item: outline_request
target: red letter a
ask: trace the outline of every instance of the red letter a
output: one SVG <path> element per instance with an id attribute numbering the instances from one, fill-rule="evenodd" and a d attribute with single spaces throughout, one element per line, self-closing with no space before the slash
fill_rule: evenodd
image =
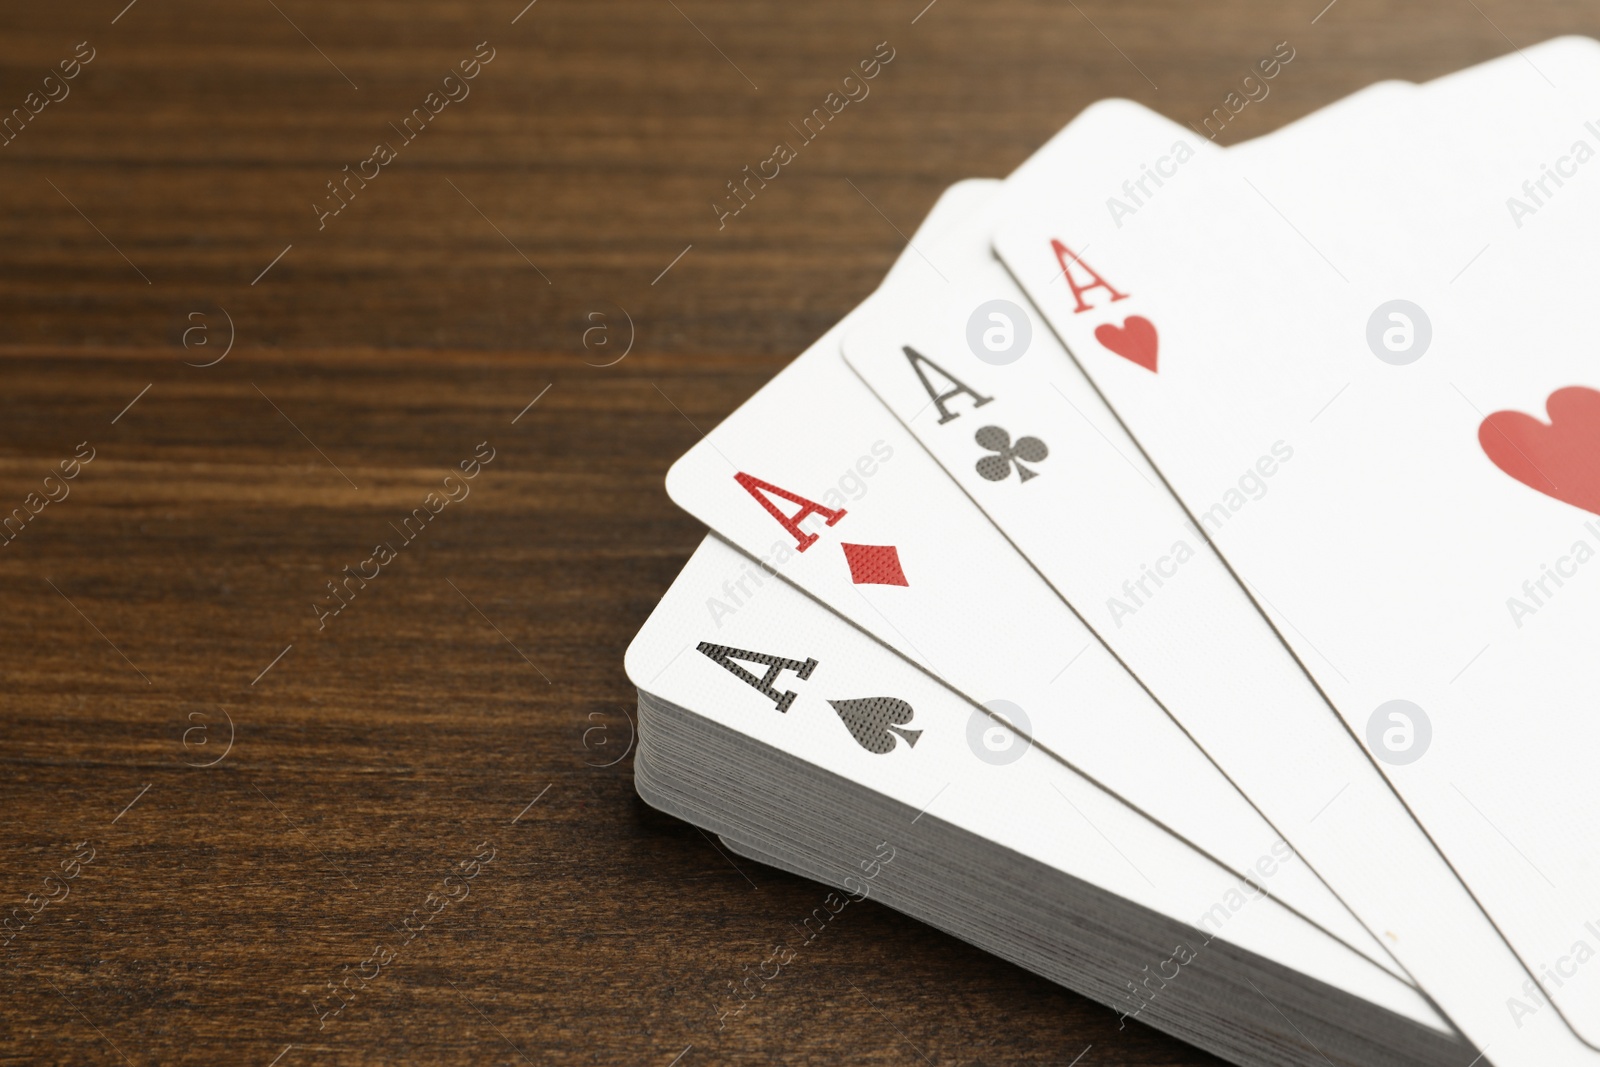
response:
<path id="1" fill-rule="evenodd" d="M 1127 294 L 1119 293 L 1059 240 L 1052 239 L 1051 244 L 1066 280 L 1073 293 L 1076 303 L 1074 313 L 1081 313 L 1090 309 L 1090 305 L 1084 299 L 1083 294 L 1098 288 L 1104 288 L 1110 295 L 1110 302 L 1125 299 Z M 1092 284 L 1080 286 L 1072 273 L 1074 267 L 1081 269 L 1093 280 Z"/>
<path id="2" fill-rule="evenodd" d="M 798 525 L 813 514 L 821 514 L 826 517 L 826 525 L 831 527 L 847 514 L 843 509 L 832 510 L 805 498 L 741 472 L 735 475 L 736 481 L 748 491 L 784 528 L 790 535 L 796 538 L 798 550 L 803 552 L 818 539 L 817 535 L 805 533 Z M 792 516 L 787 516 L 767 497 L 766 492 L 801 506 L 801 510 Z"/>

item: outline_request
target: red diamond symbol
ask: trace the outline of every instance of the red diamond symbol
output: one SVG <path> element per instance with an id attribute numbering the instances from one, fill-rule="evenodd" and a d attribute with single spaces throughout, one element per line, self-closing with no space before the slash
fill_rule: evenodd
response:
<path id="1" fill-rule="evenodd" d="M 896 546 L 880 546 L 843 543 L 842 547 L 851 572 L 852 581 L 856 584 L 875 584 L 909 586 L 901 566 Z"/>

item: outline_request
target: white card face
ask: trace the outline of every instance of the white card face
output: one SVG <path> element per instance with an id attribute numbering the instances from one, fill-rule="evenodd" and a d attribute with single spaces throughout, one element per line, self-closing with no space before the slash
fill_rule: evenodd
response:
<path id="1" fill-rule="evenodd" d="M 736 545 L 972 702 L 998 708 L 1036 743 L 1243 876 L 1280 836 L 1218 770 L 925 453 L 839 357 L 842 323 L 794 362 L 674 465 L 666 482 L 673 500 Z M 1265 889 L 1387 968 L 1399 968 L 1324 884 L 1298 860 L 1279 867 Z"/>
<path id="2" fill-rule="evenodd" d="M 1574 237 L 1594 223 L 1600 201 L 1577 176 L 1600 142 L 1585 122 L 1600 114 L 1600 67 L 1593 42 L 1557 41 L 1418 90 L 1425 115 L 1388 142 L 1390 183 L 1374 189 L 1335 173 L 1274 186 L 1293 166 L 1203 155 L 1120 227 L 1106 216 L 1106 177 L 1163 148 L 1158 137 L 1139 142 L 1107 112 L 1091 110 L 1009 181 L 996 250 L 1274 625 L 1516 951 L 1497 950 L 1468 923 L 1463 935 L 1421 918 L 1393 948 L 1410 971 L 1496 1064 L 1595 1063 L 1600 1021 L 1600 967 L 1585 967 L 1600 950 L 1600 784 L 1587 766 L 1600 732 L 1584 711 L 1600 691 L 1584 674 L 1600 633 L 1600 600 L 1581 593 L 1582 567 L 1600 543 L 1593 486 L 1600 392 L 1600 374 L 1581 342 L 1594 271 Z M 1528 599 L 1526 580 L 1541 598 L 1528 615 L 1507 598 Z M 1371 923 L 1376 899 L 1346 897 Z M 1054 242 L 1071 249 L 1064 273 Z M 1461 945 L 1481 941 L 1465 967 Z"/>
<path id="3" fill-rule="evenodd" d="M 1010 731 L 844 621 L 713 537 L 705 539 L 627 651 L 627 673 L 638 687 L 739 733 L 1197 929 L 1204 941 L 1216 936 L 1442 1032 L 1450 1029 L 1412 987 L 1183 843 Z M 708 607 L 727 598 L 730 587 L 746 591 L 731 613 Z M 1266 870 L 1290 854 L 1283 844 L 1260 857 Z M 1144 1001 L 1131 993 L 1125 1014 L 1136 1017 Z M 882 834 L 892 848 L 896 828 L 890 824 Z"/>

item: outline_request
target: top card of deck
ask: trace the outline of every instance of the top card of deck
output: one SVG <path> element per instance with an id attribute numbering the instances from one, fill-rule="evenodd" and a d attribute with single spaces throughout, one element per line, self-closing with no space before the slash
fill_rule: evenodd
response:
<path id="1" fill-rule="evenodd" d="M 1288 216 L 1246 170 L 1195 168 L 1119 227 L 1105 219 L 1102 190 L 1074 184 L 1068 166 L 1044 167 L 1007 189 L 1013 216 L 997 230 L 995 248 L 1256 600 L 1512 943 L 1529 979 L 1474 998 L 1478 1011 L 1428 985 L 1471 1036 L 1493 1035 L 1495 1062 L 1595 1062 L 1600 1054 L 1554 1029 L 1558 1015 L 1591 1045 L 1600 1031 L 1600 969 L 1582 966 L 1600 947 L 1591 907 L 1600 887 L 1600 785 L 1591 765 L 1600 731 L 1588 711 L 1600 696 L 1591 668 L 1600 628 L 1600 602 L 1544 580 L 1545 566 L 1575 587 L 1596 543 L 1600 379 L 1583 343 L 1596 271 L 1580 240 L 1600 215 L 1600 199 L 1575 177 L 1600 140 L 1588 125 L 1600 110 L 1600 67 L 1593 42 L 1562 41 L 1504 60 L 1495 79 L 1458 76 L 1448 95 L 1455 110 L 1415 124 L 1393 150 L 1395 185 L 1368 193 L 1330 183 L 1319 203 L 1328 217 Z M 1537 222 L 1507 207 L 1507 196 L 1554 161 L 1572 180 L 1538 187 Z M 1263 493 L 1258 459 L 1280 440 L 1295 452 Z M 1534 617 L 1512 610 L 1512 597 L 1532 605 Z"/>

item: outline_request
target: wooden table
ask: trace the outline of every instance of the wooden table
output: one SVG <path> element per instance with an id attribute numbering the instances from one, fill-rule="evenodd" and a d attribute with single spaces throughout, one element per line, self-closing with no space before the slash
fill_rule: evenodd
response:
<path id="1" fill-rule="evenodd" d="M 0 894 L 32 918 L 0 953 L 0 1062 L 260 1064 L 789 1062 L 1179 1064 L 1210 1059 L 874 904 L 864 905 L 725 1031 L 715 1021 L 730 984 L 819 899 L 815 885 L 719 855 L 696 830 L 651 812 L 633 795 L 624 648 L 703 533 L 661 490 L 666 466 L 872 288 L 943 187 L 966 175 L 1001 176 L 1093 99 L 1119 94 L 1197 124 L 1282 40 L 1296 57 L 1218 139 L 1258 135 L 1381 77 L 1424 79 L 1560 32 L 1596 32 L 1593 10 L 1501 0 L 1307 3 L 915 0 L 715 5 L 699 0 L 310 3 L 98 0 L 8 8 L 0 38 L 0 110 L 17 109 L 0 150 L 0 514 L 14 515 L 0 549 Z M 885 40 L 895 54 L 870 89 L 736 216 L 719 219 L 725 188 Z M 403 519 L 463 484 L 407 541 Z M 336 602 L 327 583 L 373 567 Z M 401 546 L 382 566 L 367 562 L 380 540 Z M 477 477 L 445 483 L 464 460 Z"/>

